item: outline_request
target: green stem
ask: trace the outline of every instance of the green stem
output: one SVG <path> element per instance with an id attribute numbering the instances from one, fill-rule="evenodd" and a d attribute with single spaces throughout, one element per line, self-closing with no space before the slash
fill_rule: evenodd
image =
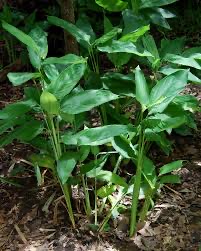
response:
<path id="1" fill-rule="evenodd" d="M 118 158 L 118 159 L 114 168 L 113 173 L 116 173 L 120 165 L 122 160 L 123 160 L 123 158 L 120 154 Z M 99 210 L 99 215 L 100 215 L 105 207 L 106 202 L 108 198 L 108 197 L 104 198 L 103 197 L 103 201 L 101 206 Z M 111 183 L 107 184 L 109 185 L 113 184 Z"/>
<path id="2" fill-rule="evenodd" d="M 141 183 L 142 169 L 143 158 L 144 148 L 144 134 L 142 130 L 143 129 L 140 129 L 139 142 L 139 150 L 137 164 L 137 170 L 134 184 L 133 191 L 132 201 L 131 212 L 130 231 L 130 237 L 131 237 L 135 234 L 136 230 L 137 214 L 138 203 L 140 190 Z"/>
<path id="3" fill-rule="evenodd" d="M 86 182 L 85 183 L 84 175 L 82 175 L 82 180 L 83 188 L 85 196 L 86 213 L 88 218 L 91 216 L 91 207 L 90 202 L 89 195 Z"/>
<path id="4" fill-rule="evenodd" d="M 73 228 L 75 228 L 75 223 L 74 216 L 71 203 L 70 195 L 69 190 L 67 184 L 62 184 L 60 180 L 60 185 L 62 189 L 65 199 L 67 207 L 67 212 L 68 210 L 69 217 L 71 221 Z"/>

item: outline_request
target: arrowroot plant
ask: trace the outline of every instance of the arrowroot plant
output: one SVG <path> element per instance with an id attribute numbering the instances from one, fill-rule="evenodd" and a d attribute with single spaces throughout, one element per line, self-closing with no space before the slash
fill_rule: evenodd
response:
<path id="1" fill-rule="evenodd" d="M 24 88 L 25 99 L 9 105 L 0 111 L 1 148 L 15 140 L 32 145 L 37 149 L 37 153 L 31 155 L 30 160 L 35 168 L 39 182 L 41 168 L 47 168 L 59 184 L 64 195 L 70 220 L 74 229 L 76 225 L 75 210 L 72 198 L 72 188 L 76 185 L 84 194 L 83 209 L 90 222 L 97 231 L 104 231 L 108 226 L 109 220 L 118 216 L 122 208 L 129 211 L 123 204 L 125 196 L 129 196 L 131 201 L 130 214 L 130 236 L 135 235 L 137 223 L 145 221 L 149 209 L 153 206 L 154 197 L 164 183 L 176 183 L 180 182 L 179 176 L 170 173 L 182 167 L 184 161 L 180 160 L 164 165 L 158 170 L 153 162 L 149 157 L 149 151 L 153 143 L 159 146 L 167 155 L 171 150 L 171 143 L 166 136 L 174 130 L 185 132 L 186 128 L 197 129 L 192 115 L 198 108 L 197 99 L 189 95 L 180 95 L 187 84 L 190 70 L 178 68 L 163 78 L 162 71 L 159 76 L 160 68 L 164 61 L 150 49 L 147 39 L 152 39 L 144 34 L 149 28 L 143 26 L 134 33 L 119 37 L 120 33 L 118 28 L 113 29 L 101 37 L 91 42 L 90 38 L 75 26 L 54 17 L 49 17 L 49 21 L 65 28 L 73 34 L 81 45 L 87 45 L 90 59 L 71 54 L 59 58 L 47 56 L 48 51 L 47 34 L 39 27 L 34 28 L 28 35 L 5 22 L 2 23 L 3 28 L 14 36 L 27 46 L 30 60 L 35 72 L 8 73 L 8 77 L 11 83 L 16 86 L 32 81 L 34 85 Z M 119 53 L 127 58 L 122 64 L 115 63 L 116 66 L 122 66 L 130 60 L 130 54 L 137 55 L 136 61 L 142 61 L 149 65 L 154 77 L 145 76 L 140 67 L 130 67 L 127 75 L 117 72 L 108 72 L 103 74 L 94 59 L 99 51 L 106 53 L 113 63 L 117 61 Z M 100 111 L 103 118 L 102 125 L 94 128 L 90 124 L 90 110 Z M 124 162 L 132 166 L 132 177 L 123 176 L 121 171 Z M 97 78 L 90 78 L 90 67 L 97 74 Z M 143 199 L 142 208 L 139 207 L 139 199 Z M 140 48 L 136 43 L 141 42 Z"/>

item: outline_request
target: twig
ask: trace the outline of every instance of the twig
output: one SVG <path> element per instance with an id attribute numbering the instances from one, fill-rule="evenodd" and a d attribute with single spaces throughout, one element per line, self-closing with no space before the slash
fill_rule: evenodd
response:
<path id="1" fill-rule="evenodd" d="M 14 227 L 18 234 L 24 244 L 27 244 L 27 241 L 24 235 L 16 223 L 14 226 Z"/>

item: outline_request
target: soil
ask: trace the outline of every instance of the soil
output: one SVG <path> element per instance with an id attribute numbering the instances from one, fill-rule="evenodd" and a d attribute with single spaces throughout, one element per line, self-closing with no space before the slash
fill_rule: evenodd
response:
<path id="1" fill-rule="evenodd" d="M 160 195 L 156 201 L 154 208 L 150 212 L 145 226 L 140 226 L 136 236 L 132 239 L 127 238 L 128 223 L 127 218 L 121 220 L 116 228 L 112 227 L 109 232 L 97 235 L 89 229 L 85 218 L 81 213 L 76 215 L 77 223 L 77 227 L 75 231 L 70 226 L 62 196 L 60 190 L 54 182 L 46 176 L 45 185 L 38 188 L 36 182 L 32 168 L 23 161 L 31 149 L 24 145 L 15 142 L 11 145 L 5 148 L 0 150 L 0 171 L 2 175 L 8 174 L 17 168 L 19 171 L 17 178 L 22 187 L 17 187 L 7 184 L 0 183 L 0 250 L 5 251 L 54 251 L 136 251 L 140 250 L 167 251 L 179 250 L 186 251 L 197 251 L 201 249 L 201 187 L 200 183 L 201 177 L 201 136 L 200 132 L 201 124 L 201 115 L 197 114 L 198 131 L 191 136 L 182 137 L 177 135 L 171 136 L 175 147 L 174 151 L 170 156 L 166 156 L 153 149 L 151 153 L 156 163 L 160 166 L 171 161 L 179 159 L 187 160 L 187 164 L 179 172 L 182 178 L 182 183 L 179 185 L 165 185 L 162 189 Z M 9 103 L 22 97 L 20 88 L 15 91 L 6 84 L 1 85 L 1 108 L 7 103 Z M 187 87 L 186 92 L 194 95 L 201 99 L 201 90 L 199 86 L 190 86 Z M 3 93 L 10 93 L 4 97 Z M 22 173 L 19 172 L 21 167 Z"/>

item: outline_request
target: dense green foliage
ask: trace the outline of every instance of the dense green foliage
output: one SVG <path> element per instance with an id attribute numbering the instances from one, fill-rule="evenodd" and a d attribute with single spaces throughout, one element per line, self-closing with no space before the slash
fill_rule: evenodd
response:
<path id="1" fill-rule="evenodd" d="M 35 168 L 38 182 L 40 184 L 42 168 L 47 168 L 58 181 L 64 194 L 70 219 L 74 228 L 75 224 L 71 195 L 72 186 L 78 185 L 79 189 L 83 190 L 85 195 L 84 209 L 88 218 L 94 217 L 94 224 L 98 231 L 104 231 L 111 217 L 116 218 L 123 207 L 122 202 L 125 196 L 130 196 L 132 203 L 130 210 L 130 237 L 135 233 L 137 222 L 146 220 L 147 212 L 154 204 L 153 199 L 164 183 L 180 183 L 180 178 L 173 171 L 182 167 L 184 161 L 180 160 L 164 165 L 159 170 L 149 157 L 149 151 L 152 145 L 157 146 L 168 155 L 172 149 L 172 145 L 167 136 L 174 130 L 184 136 L 196 127 L 193 114 L 199 109 L 198 102 L 194 96 L 181 94 L 189 81 L 200 84 L 199 74 L 201 55 L 201 48 L 193 48 L 185 50 L 184 40 L 179 38 L 173 40 L 163 39 L 158 47 L 150 31 L 150 22 L 169 29 L 166 19 L 175 15 L 162 8 L 175 0 L 136 1 L 110 1 L 98 0 L 86 2 L 89 9 L 98 8 L 98 11 L 105 9 L 109 12 L 122 12 L 122 18 L 117 26 L 113 26 L 112 21 L 105 14 L 102 26 L 104 31 L 102 35 L 96 35 L 85 14 L 76 25 L 54 16 L 47 16 L 48 23 L 66 30 L 75 37 L 80 46 L 80 55 L 67 54 L 61 57 L 48 57 L 48 44 L 47 33 L 39 26 L 35 26 L 28 34 L 9 24 L 9 20 L 2 21 L 2 27 L 25 45 L 27 49 L 33 72 L 8 73 L 8 78 L 15 87 L 33 80 L 33 85 L 24 88 L 25 99 L 9 105 L 0 111 L 0 120 L 1 148 L 14 140 L 33 145 L 39 152 L 30 156 L 30 160 Z M 121 175 L 124 161 L 132 167 L 132 176 Z M 109 69 L 104 69 L 100 59 L 102 55 L 114 65 Z M 97 127 L 91 127 L 91 112 L 98 112 Z M 143 206 L 139 208 L 139 199 L 143 199 Z"/>

